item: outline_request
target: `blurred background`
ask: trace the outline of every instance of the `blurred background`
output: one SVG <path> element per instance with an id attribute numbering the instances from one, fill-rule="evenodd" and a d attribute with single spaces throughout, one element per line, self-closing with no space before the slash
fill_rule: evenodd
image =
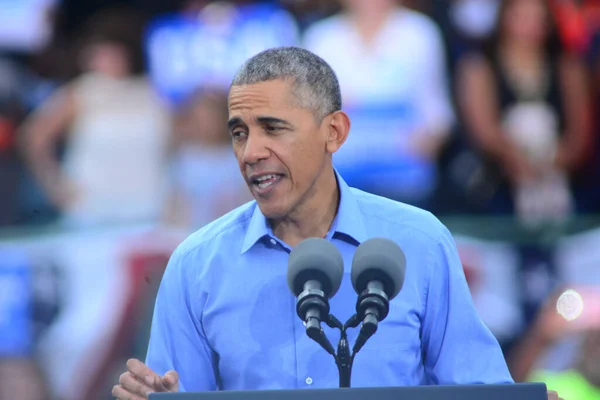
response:
<path id="1" fill-rule="evenodd" d="M 181 0 L 0 0 L 0 399 L 106 400 L 128 357 L 144 358 L 154 297 L 169 254 L 186 235 L 251 198 L 237 168 L 226 129 L 228 83 L 243 60 L 269 47 L 300 45 L 324 57 L 339 75 L 346 111 L 353 121 L 350 138 L 333 162 L 350 185 L 433 211 L 454 233 L 477 310 L 500 342 L 516 381 L 544 381 L 568 400 L 600 400 L 600 35 L 600 0 L 299 0 L 222 2 Z"/>

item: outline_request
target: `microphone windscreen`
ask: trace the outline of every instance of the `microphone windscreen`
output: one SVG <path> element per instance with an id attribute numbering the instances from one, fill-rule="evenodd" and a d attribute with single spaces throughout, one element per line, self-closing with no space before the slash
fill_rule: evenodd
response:
<path id="1" fill-rule="evenodd" d="M 367 282 L 374 280 L 380 280 L 384 285 L 384 290 L 390 301 L 398 294 L 402 287 L 405 278 L 406 260 L 405 255 L 401 248 L 394 242 L 388 239 L 382 238 L 373 238 L 366 241 L 359 245 L 354 254 L 351 273 L 351 280 L 355 291 L 359 294 L 367 288 Z"/>
<path id="2" fill-rule="evenodd" d="M 323 292 L 327 298 L 333 297 L 337 292 L 341 284 L 343 273 L 343 259 L 338 249 L 332 243 L 325 239 L 321 238 L 308 238 L 299 243 L 291 252 L 288 261 L 287 281 L 290 289 L 296 297 L 304 290 L 304 284 L 309 280 L 316 280 L 321 283 Z"/>

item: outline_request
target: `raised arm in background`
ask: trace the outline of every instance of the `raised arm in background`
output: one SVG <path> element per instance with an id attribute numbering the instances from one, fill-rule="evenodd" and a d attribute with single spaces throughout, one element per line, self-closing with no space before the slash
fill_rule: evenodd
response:
<path id="1" fill-rule="evenodd" d="M 64 208 L 75 196 L 74 189 L 64 177 L 62 173 L 57 155 L 57 147 L 62 137 L 68 132 L 68 128 L 75 116 L 76 110 L 74 95 L 69 86 L 59 90 L 26 120 L 20 129 L 21 147 L 27 164 L 51 202 L 60 209 Z"/>

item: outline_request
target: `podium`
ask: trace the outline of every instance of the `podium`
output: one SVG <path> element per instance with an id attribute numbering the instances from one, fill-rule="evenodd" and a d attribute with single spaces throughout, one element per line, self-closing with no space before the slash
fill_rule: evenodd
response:
<path id="1" fill-rule="evenodd" d="M 431 386 L 359 388 L 320 389 L 283 390 L 229 391 L 186 393 L 154 393 L 149 395 L 149 400 L 305 400 L 309 399 L 316 400 L 416 400 L 547 400 L 547 389 L 545 383 L 520 383 L 514 384 Z"/>

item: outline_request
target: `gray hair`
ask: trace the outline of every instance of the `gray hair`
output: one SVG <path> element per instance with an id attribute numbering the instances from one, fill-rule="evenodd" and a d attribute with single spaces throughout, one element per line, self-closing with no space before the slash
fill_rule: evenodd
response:
<path id="1" fill-rule="evenodd" d="M 297 105 L 302 108 L 310 109 L 319 121 L 327 115 L 335 111 L 341 110 L 342 104 L 341 93 L 339 83 L 334 71 L 322 58 L 307 50 L 296 47 L 280 47 L 266 50 L 247 60 L 234 77 L 231 86 L 245 85 L 280 79 L 292 81 L 294 86 L 294 94 L 298 101 Z"/>

